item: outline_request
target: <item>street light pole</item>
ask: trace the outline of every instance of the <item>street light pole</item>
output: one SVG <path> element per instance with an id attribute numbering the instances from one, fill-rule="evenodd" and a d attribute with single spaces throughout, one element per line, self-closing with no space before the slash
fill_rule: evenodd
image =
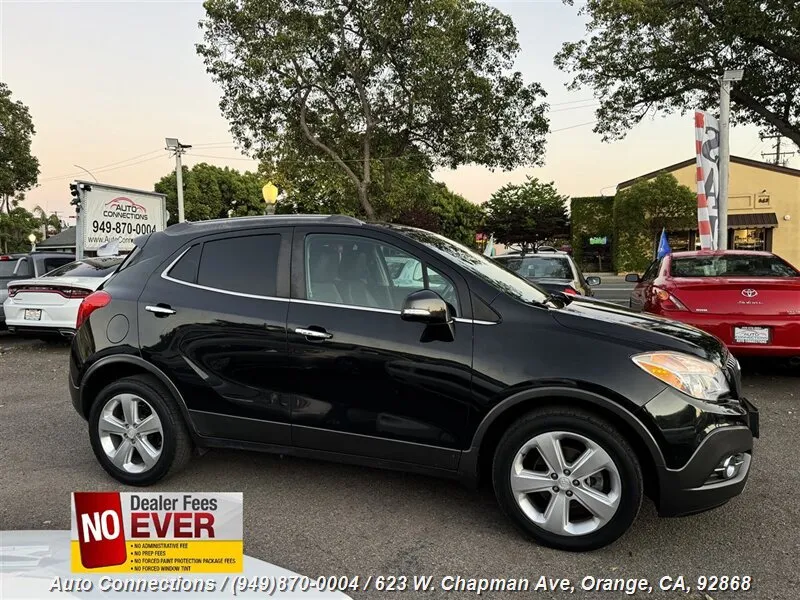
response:
<path id="1" fill-rule="evenodd" d="M 725 251 L 728 247 L 728 199 L 730 152 L 730 99 L 731 83 L 743 79 L 743 69 L 725 71 L 720 81 L 720 154 L 719 177 L 719 192 L 717 201 L 718 225 L 717 249 Z"/>
<path id="2" fill-rule="evenodd" d="M 191 145 L 181 144 L 177 138 L 166 138 L 166 149 L 174 152 L 176 160 L 176 177 L 177 193 L 178 215 L 178 222 L 181 223 L 185 221 L 184 201 L 183 194 L 182 163 L 181 157 L 185 150 L 191 148 Z"/>

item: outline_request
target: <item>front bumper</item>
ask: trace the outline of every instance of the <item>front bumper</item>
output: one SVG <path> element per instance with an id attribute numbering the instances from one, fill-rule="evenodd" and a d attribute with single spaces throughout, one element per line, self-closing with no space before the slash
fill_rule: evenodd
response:
<path id="1" fill-rule="evenodd" d="M 720 506 L 744 491 L 752 461 L 753 439 L 760 435 L 759 410 L 744 398 L 741 402 L 747 413 L 744 425 L 721 425 L 717 427 L 706 436 L 685 465 L 678 469 L 663 468 L 660 474 L 660 496 L 658 504 L 658 511 L 661 516 L 681 516 L 705 511 Z M 737 457 L 741 462 L 735 475 L 727 479 L 722 478 L 716 471 L 727 457 Z"/>

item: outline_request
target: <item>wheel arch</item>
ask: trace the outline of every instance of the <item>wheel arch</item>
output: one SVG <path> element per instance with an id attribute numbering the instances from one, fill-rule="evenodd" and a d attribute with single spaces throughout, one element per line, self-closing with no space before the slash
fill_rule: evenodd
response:
<path id="1" fill-rule="evenodd" d="M 184 400 L 178 389 L 165 373 L 140 357 L 131 355 L 114 355 L 105 357 L 92 364 L 83 377 L 80 386 L 80 404 L 82 415 L 87 419 L 94 400 L 102 389 L 111 383 L 122 378 L 137 375 L 152 375 L 166 388 L 177 404 L 192 438 L 196 441 L 197 435 Z"/>
<path id="2" fill-rule="evenodd" d="M 664 464 L 663 455 L 654 437 L 644 424 L 628 409 L 600 394 L 576 388 L 558 387 L 546 387 L 520 391 L 507 398 L 494 407 L 478 426 L 470 448 L 462 454 L 459 469 L 465 481 L 474 486 L 487 479 L 495 449 L 501 437 L 515 419 L 537 408 L 548 406 L 567 406 L 584 409 L 604 418 L 614 425 L 632 446 L 641 465 L 645 482 L 646 494 L 655 500 L 659 498 L 660 474 Z"/>

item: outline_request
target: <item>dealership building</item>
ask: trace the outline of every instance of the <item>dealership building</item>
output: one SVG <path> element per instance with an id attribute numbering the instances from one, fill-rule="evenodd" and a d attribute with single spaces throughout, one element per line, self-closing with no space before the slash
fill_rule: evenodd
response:
<path id="1" fill-rule="evenodd" d="M 732 156 L 730 160 L 730 168 L 728 202 L 728 248 L 733 249 L 770 251 L 780 256 L 800 269 L 800 170 L 740 157 Z M 692 158 L 682 162 L 670 165 L 619 184 L 617 190 L 622 190 L 638 181 L 651 179 L 664 172 L 672 174 L 683 185 L 695 191 L 697 171 L 696 159 Z M 670 245 L 673 251 L 699 249 L 699 237 L 695 229 L 668 231 Z"/>

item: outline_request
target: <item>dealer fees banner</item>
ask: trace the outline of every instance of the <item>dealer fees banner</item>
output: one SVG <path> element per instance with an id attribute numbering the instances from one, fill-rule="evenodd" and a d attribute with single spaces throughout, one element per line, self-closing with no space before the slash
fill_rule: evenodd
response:
<path id="1" fill-rule="evenodd" d="M 243 493 L 137 492 L 74 492 L 72 496 L 71 555 L 72 571 L 78 573 L 95 573 L 99 572 L 160 574 L 241 572 L 243 565 Z"/>

